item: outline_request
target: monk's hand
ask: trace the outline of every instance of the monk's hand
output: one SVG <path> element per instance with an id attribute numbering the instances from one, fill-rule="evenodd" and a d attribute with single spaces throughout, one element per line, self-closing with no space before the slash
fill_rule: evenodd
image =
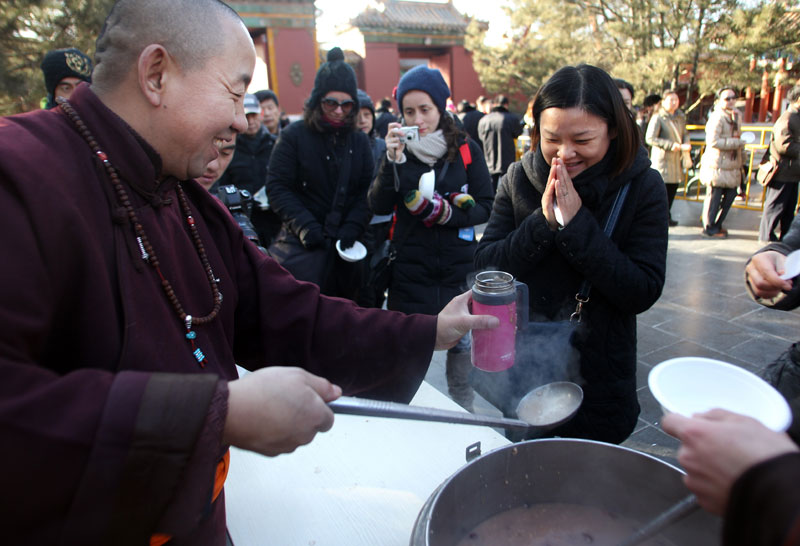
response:
<path id="1" fill-rule="evenodd" d="M 228 384 L 229 390 L 228 411 L 223 432 L 223 443 L 269 456 L 292 452 L 299 446 L 310 443 L 317 433 L 329 430 L 333 426 L 334 416 L 327 403 L 341 396 L 341 388 L 318 376 L 309 373 L 299 368 L 274 366 L 258 370 Z"/>
<path id="2" fill-rule="evenodd" d="M 459 340 L 471 330 L 476 329 L 491 329 L 499 326 L 499 318 L 489 315 L 474 315 L 470 313 L 469 304 L 471 297 L 471 291 L 467 291 L 451 300 L 438 315 L 435 350 L 449 349 L 457 344 Z"/>

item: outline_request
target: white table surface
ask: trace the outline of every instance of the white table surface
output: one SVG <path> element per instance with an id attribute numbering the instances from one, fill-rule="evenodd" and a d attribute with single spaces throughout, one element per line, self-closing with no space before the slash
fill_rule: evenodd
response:
<path id="1" fill-rule="evenodd" d="M 230 469 L 225 486 L 228 530 L 235 546 L 359 546 L 407 546 L 418 513 L 430 494 L 447 478 L 466 463 L 465 449 L 480 440 L 483 453 L 507 444 L 506 438 L 489 427 L 447 424 L 345 415 L 337 415 L 332 430 L 317 436 L 311 444 L 299 448 L 293 453 L 271 458 L 232 448 Z M 455 403 L 427 383 L 423 383 L 410 404 L 448 409 L 461 409 Z"/>

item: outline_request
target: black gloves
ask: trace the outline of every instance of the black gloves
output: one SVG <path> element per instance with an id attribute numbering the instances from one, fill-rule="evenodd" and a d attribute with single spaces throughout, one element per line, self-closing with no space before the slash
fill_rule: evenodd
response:
<path id="1" fill-rule="evenodd" d="M 301 242 L 305 248 L 309 250 L 320 247 L 324 244 L 325 240 L 324 233 L 322 227 L 317 224 L 315 224 L 301 231 L 300 237 Z"/>
<path id="2" fill-rule="evenodd" d="M 359 226 L 352 224 L 344 224 L 339 230 L 339 236 L 341 249 L 345 250 L 352 247 L 356 241 L 358 237 L 362 232 Z"/>

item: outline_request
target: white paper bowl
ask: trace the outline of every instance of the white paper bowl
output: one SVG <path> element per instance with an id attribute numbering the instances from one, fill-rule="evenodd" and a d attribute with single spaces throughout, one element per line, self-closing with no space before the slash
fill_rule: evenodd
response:
<path id="1" fill-rule="evenodd" d="M 353 246 L 345 250 L 341 249 L 341 240 L 337 240 L 335 246 L 336 249 L 342 259 L 349 262 L 356 262 L 361 260 L 366 257 L 367 251 L 366 247 L 360 242 L 356 241 Z"/>
<path id="2" fill-rule="evenodd" d="M 716 360 L 698 357 L 683 357 L 668 360 L 659 364 L 652 369 L 648 377 L 649 388 L 665 413 L 672 412 L 687 416 L 719 408 L 756 418 L 773 431 L 785 431 L 790 426 L 792 419 L 791 411 L 784 397 L 770 385 L 754 374 L 731 364 Z"/>
<path id="3" fill-rule="evenodd" d="M 423 197 L 429 200 L 433 199 L 435 184 L 435 172 L 431 170 L 427 172 L 422 174 L 419 180 L 419 190 Z"/>

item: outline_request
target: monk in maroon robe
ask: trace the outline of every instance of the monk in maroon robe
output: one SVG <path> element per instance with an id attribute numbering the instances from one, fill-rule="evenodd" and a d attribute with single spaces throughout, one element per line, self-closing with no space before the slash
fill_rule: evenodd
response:
<path id="1" fill-rule="evenodd" d="M 230 444 L 268 455 L 290 452 L 332 426 L 333 416 L 326 403 L 343 393 L 403 401 L 411 399 L 423 378 L 433 350 L 451 346 L 470 329 L 495 326 L 494 318 L 468 315 L 467 294 L 456 299 L 437 317 L 360 309 L 344 300 L 321 297 L 316 285 L 299 282 L 249 242 L 221 205 L 193 180 L 217 154 L 218 144 L 230 140 L 246 126 L 242 100 L 256 60 L 253 42 L 237 13 L 216 0 L 122 0 L 112 9 L 97 43 L 97 61 L 92 86 L 81 83 L 67 103 L 54 109 L 0 119 L 0 315 L 0 417 L 3 544 L 151 544 L 225 544 L 224 478 Z M 234 362 L 256 371 L 238 380 Z"/>

